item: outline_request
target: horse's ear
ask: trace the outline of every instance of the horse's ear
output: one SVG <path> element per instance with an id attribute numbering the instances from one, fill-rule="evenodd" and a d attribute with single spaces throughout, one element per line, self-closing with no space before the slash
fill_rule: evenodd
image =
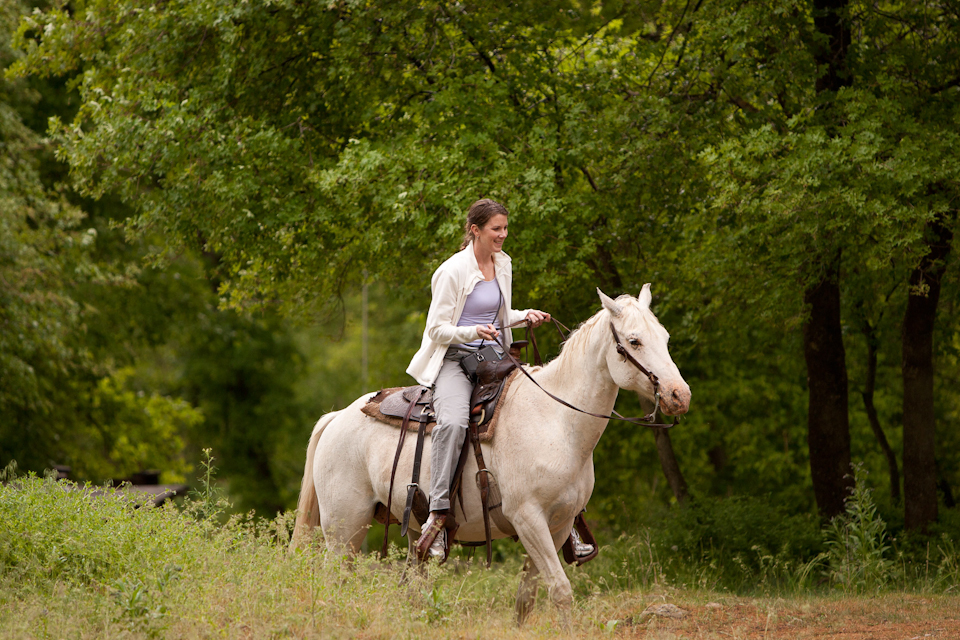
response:
<path id="1" fill-rule="evenodd" d="M 638 298 L 641 308 L 648 311 L 652 300 L 651 286 L 650 282 L 643 285 L 643 286 Z"/>
<path id="2" fill-rule="evenodd" d="M 597 292 L 604 308 L 606 308 L 614 317 L 618 317 L 622 312 L 622 307 L 604 293 L 597 287 Z"/>

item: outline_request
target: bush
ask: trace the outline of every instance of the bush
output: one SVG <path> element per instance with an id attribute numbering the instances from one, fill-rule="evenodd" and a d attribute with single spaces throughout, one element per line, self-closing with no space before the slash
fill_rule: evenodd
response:
<path id="1" fill-rule="evenodd" d="M 817 519 L 809 514 L 790 514 L 757 498 L 705 499 L 673 512 L 657 527 L 651 530 L 652 545 L 665 557 L 664 574 L 673 581 L 709 588 L 741 592 L 772 591 L 803 586 L 797 581 L 806 576 L 801 569 L 824 549 Z"/>

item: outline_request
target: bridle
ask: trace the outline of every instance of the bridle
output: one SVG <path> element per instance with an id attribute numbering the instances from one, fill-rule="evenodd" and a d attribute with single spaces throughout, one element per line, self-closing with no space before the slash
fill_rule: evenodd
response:
<path id="1" fill-rule="evenodd" d="M 622 343 L 619 335 L 612 320 L 610 322 L 610 328 L 616 343 L 616 349 L 618 354 L 622 356 L 648 378 L 653 385 L 654 391 L 655 406 L 652 412 L 642 419 L 651 423 L 656 420 L 656 416 L 659 411 L 659 407 L 661 395 L 659 389 L 660 385 L 658 377 L 653 373 L 647 369 L 633 357 Z M 676 416 L 671 426 L 678 424 L 680 416 Z"/>
<path id="2" fill-rule="evenodd" d="M 673 423 L 657 423 L 656 419 L 659 409 L 661 395 L 659 389 L 660 384 L 657 376 L 648 370 L 633 357 L 623 345 L 612 320 L 610 326 L 618 354 L 622 356 L 648 378 L 653 385 L 654 389 L 655 406 L 652 412 L 642 418 L 628 417 L 623 416 L 615 410 L 611 411 L 612 415 L 598 414 L 581 409 L 558 397 L 545 389 L 524 369 L 523 364 L 512 355 L 508 349 L 504 348 L 504 356 L 510 359 L 525 376 L 552 399 L 569 408 L 584 414 L 603 419 L 624 421 L 655 429 L 667 429 L 679 423 L 679 416 L 675 416 Z M 537 364 L 542 364 L 533 334 L 532 322 L 525 319 L 507 326 L 509 328 L 525 324 L 533 346 Z M 553 321 L 564 342 L 566 338 L 560 328 L 561 324 L 554 319 Z"/>

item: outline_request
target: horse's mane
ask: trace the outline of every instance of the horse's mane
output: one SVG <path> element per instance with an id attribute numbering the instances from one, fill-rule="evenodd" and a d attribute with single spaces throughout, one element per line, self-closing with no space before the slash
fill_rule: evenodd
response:
<path id="1" fill-rule="evenodd" d="M 602 307 L 598 312 L 574 329 L 563 344 L 559 356 L 549 363 L 559 369 L 587 354 L 594 330 L 603 321 L 604 329 L 610 316 Z M 636 297 L 625 294 L 618 297 L 616 301 L 623 310 L 622 314 L 632 325 L 634 320 L 639 320 L 652 334 L 658 329 L 665 331 L 653 313 L 648 309 L 642 309 Z"/>

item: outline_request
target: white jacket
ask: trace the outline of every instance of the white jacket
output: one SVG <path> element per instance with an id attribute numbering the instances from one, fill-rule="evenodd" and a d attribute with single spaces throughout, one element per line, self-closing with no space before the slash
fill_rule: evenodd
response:
<path id="1" fill-rule="evenodd" d="M 467 247 L 447 259 L 435 272 L 431 281 L 432 298 L 428 313 L 421 346 L 406 370 L 421 385 L 432 386 L 440 370 L 446 350 L 452 344 L 470 343 L 480 337 L 475 326 L 457 327 L 457 323 L 462 313 L 467 297 L 484 277 L 477 262 L 472 242 Z M 499 316 L 501 328 L 523 319 L 529 310 L 515 310 L 511 308 L 512 265 L 510 257 L 501 251 L 494 254 L 495 276 L 504 300 Z M 512 341 L 511 329 L 501 329 L 501 340 L 508 348 Z"/>

